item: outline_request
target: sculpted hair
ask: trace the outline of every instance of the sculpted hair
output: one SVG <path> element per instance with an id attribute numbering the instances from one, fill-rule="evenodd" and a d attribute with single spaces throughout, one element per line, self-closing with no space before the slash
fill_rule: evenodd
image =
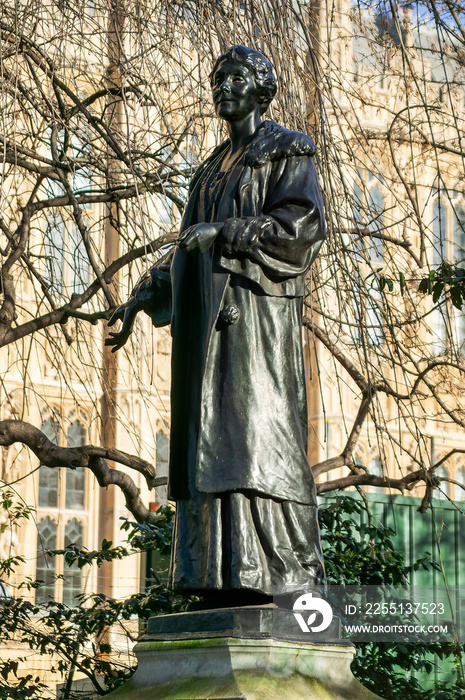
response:
<path id="1" fill-rule="evenodd" d="M 277 82 L 273 72 L 273 68 L 270 62 L 257 50 L 247 47 L 239 45 L 234 45 L 218 58 L 209 77 L 212 86 L 215 73 L 219 65 L 224 59 L 232 63 L 238 63 L 247 66 L 253 75 L 257 86 L 260 90 L 259 102 L 261 115 L 265 112 L 277 92 Z"/>

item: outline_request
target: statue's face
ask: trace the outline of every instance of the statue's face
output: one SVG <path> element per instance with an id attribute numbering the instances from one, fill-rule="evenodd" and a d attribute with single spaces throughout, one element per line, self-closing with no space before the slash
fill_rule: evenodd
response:
<path id="1" fill-rule="evenodd" d="M 259 93 L 253 74 L 244 64 L 232 63 L 225 59 L 218 66 L 213 77 L 212 86 L 213 101 L 217 116 L 228 121 L 236 121 L 242 119 L 252 113 L 259 105 L 258 99 Z"/>

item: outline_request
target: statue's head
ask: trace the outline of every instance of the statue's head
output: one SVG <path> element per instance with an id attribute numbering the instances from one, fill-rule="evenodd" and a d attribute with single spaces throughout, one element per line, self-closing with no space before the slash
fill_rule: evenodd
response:
<path id="1" fill-rule="evenodd" d="M 236 63 L 246 67 L 253 76 L 258 92 L 258 100 L 260 107 L 260 113 L 264 114 L 275 95 L 277 90 L 277 84 L 271 63 L 257 50 L 247 47 L 239 45 L 234 45 L 217 59 L 210 75 L 210 82 L 213 88 L 215 74 L 217 69 L 222 62 Z"/>

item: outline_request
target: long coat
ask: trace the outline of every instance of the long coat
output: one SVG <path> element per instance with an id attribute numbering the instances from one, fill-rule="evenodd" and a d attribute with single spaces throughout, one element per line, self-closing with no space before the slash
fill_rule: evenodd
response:
<path id="1" fill-rule="evenodd" d="M 313 158 L 315 146 L 309 137 L 265 121 L 248 147 L 244 157 L 227 175 L 220 200 L 216 202 L 210 220 L 225 223 L 214 245 L 202 255 L 178 249 L 151 269 L 132 291 L 157 326 L 170 322 L 173 339 L 172 358 L 171 423 L 169 484 L 169 499 L 189 498 L 189 481 L 200 492 L 219 494 L 228 491 L 252 492 L 286 501 L 316 505 L 315 487 L 307 457 L 307 414 L 301 332 L 304 275 L 315 258 L 325 235 L 323 209 Z M 189 199 L 180 230 L 199 222 L 199 199 L 203 182 L 230 147 L 227 140 L 200 166 L 190 185 Z M 230 245 L 238 231 L 249 237 L 251 244 L 239 253 Z"/>

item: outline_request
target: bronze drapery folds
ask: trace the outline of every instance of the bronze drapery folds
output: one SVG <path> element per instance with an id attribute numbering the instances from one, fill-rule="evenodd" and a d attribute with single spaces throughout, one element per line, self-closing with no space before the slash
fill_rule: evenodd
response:
<path id="1" fill-rule="evenodd" d="M 172 553 L 171 584 L 174 588 L 213 594 L 222 592 L 233 602 L 240 594 L 244 603 L 303 590 L 322 581 L 323 569 L 317 520 L 315 487 L 307 457 L 307 415 L 301 332 L 304 275 L 316 257 L 325 235 L 323 208 L 314 163 L 315 146 L 309 137 L 260 118 L 277 90 L 271 64 L 257 51 L 236 45 L 217 60 L 211 78 L 216 115 L 225 120 L 230 135 L 197 170 L 189 187 L 189 198 L 176 246 L 137 283 L 129 300 L 116 311 L 111 323 L 122 319 L 122 329 L 105 341 L 117 350 L 128 338 L 137 311 L 145 310 L 156 326 L 172 324 L 172 369 L 169 498 L 176 501 L 176 521 Z"/>

